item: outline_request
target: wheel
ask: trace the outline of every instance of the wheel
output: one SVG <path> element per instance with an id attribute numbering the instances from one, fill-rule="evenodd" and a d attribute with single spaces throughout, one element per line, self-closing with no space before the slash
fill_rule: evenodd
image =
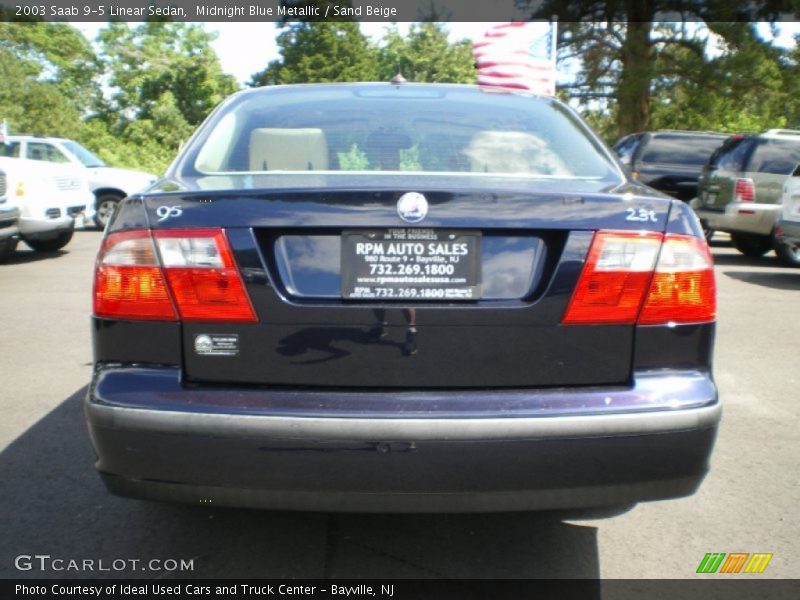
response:
<path id="1" fill-rule="evenodd" d="M 122 199 L 120 196 L 108 193 L 98 196 L 96 204 L 96 213 L 94 217 L 95 224 L 101 229 L 105 229 L 106 225 L 113 215 L 117 206 Z"/>
<path id="2" fill-rule="evenodd" d="M 18 242 L 17 238 L 7 238 L 7 239 L 0 241 L 0 264 L 6 260 L 13 254 L 16 249 Z"/>
<path id="3" fill-rule="evenodd" d="M 775 251 L 779 261 L 786 266 L 795 267 L 800 267 L 800 247 L 791 246 L 787 244 L 776 242 L 775 245 Z"/>
<path id="4" fill-rule="evenodd" d="M 58 234 L 55 238 L 43 240 L 25 240 L 25 243 L 33 250 L 41 252 L 54 252 L 60 250 L 69 243 L 73 236 L 73 230 L 69 230 Z"/>
<path id="5" fill-rule="evenodd" d="M 741 253 L 746 256 L 754 258 L 761 257 L 772 249 L 773 245 L 771 236 L 767 235 L 746 234 L 736 233 L 731 233 L 731 240 L 734 247 Z"/>

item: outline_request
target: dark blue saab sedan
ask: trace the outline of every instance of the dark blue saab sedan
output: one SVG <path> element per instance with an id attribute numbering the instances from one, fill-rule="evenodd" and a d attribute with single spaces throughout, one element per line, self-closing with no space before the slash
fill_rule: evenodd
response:
<path id="1" fill-rule="evenodd" d="M 496 511 L 609 506 L 690 495 L 705 476 L 721 410 L 711 372 L 716 310 L 713 263 L 692 209 L 632 181 L 609 150 L 569 107 L 552 98 L 471 86 L 374 83 L 280 86 L 243 91 L 227 99 L 199 128 L 159 183 L 123 202 L 107 229 L 96 264 L 93 298 L 94 375 L 84 407 L 100 473 L 112 493 L 147 499 L 295 510 L 370 511 Z"/>

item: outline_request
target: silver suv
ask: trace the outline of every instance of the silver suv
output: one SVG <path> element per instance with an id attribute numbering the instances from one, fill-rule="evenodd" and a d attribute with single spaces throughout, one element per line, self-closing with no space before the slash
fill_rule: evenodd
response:
<path id="1" fill-rule="evenodd" d="M 698 181 L 698 197 L 691 203 L 705 229 L 729 232 L 735 248 L 747 256 L 761 256 L 776 247 L 779 258 L 785 261 L 788 254 L 781 252 L 774 234 L 776 220 L 780 211 L 783 184 L 800 160 L 800 131 L 773 129 L 761 134 L 731 137 L 711 156 Z"/>

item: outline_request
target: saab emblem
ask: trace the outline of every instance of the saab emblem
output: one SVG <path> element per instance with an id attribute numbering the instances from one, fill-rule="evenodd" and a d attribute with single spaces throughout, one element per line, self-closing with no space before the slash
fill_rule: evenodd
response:
<path id="1" fill-rule="evenodd" d="M 409 223 L 417 223 L 423 220 L 426 216 L 428 212 L 428 203 L 426 199 L 422 194 L 415 192 L 410 192 L 402 195 L 399 199 L 397 205 L 397 212 L 400 218 Z"/>

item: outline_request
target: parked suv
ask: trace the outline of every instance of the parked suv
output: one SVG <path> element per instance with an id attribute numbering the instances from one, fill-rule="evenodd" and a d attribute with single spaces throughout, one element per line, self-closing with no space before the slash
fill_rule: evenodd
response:
<path id="1" fill-rule="evenodd" d="M 730 137 L 712 156 L 703 171 L 698 183 L 698 197 L 692 204 L 705 229 L 725 231 L 730 233 L 733 246 L 745 255 L 753 257 L 762 256 L 776 246 L 774 227 L 780 210 L 783 185 L 800 160 L 800 131 L 772 129 L 762 134 Z M 787 254 L 778 250 L 778 257 L 786 261 Z"/>
<path id="2" fill-rule="evenodd" d="M 151 174 L 133 170 L 109 167 L 97 156 L 74 140 L 51 137 L 41 137 L 26 135 L 6 136 L 7 143 L 5 149 L 0 145 L 0 156 L 5 150 L 5 156 L 34 160 L 68 164 L 76 168 L 81 176 L 87 179 L 95 199 L 86 218 L 93 220 L 98 227 L 103 229 L 119 202 L 126 196 L 150 185 L 157 177 Z"/>
<path id="3" fill-rule="evenodd" d="M 775 233 L 776 239 L 776 252 L 782 261 L 793 266 L 800 266 L 800 164 L 798 164 L 791 176 L 786 179 L 783 189 L 782 206 Z"/>
<path id="4" fill-rule="evenodd" d="M 628 135 L 619 140 L 613 148 L 622 161 L 639 181 L 655 189 L 687 202 L 696 197 L 698 177 L 711 154 L 723 143 L 728 136 L 724 134 L 690 131 L 656 131 Z"/>

